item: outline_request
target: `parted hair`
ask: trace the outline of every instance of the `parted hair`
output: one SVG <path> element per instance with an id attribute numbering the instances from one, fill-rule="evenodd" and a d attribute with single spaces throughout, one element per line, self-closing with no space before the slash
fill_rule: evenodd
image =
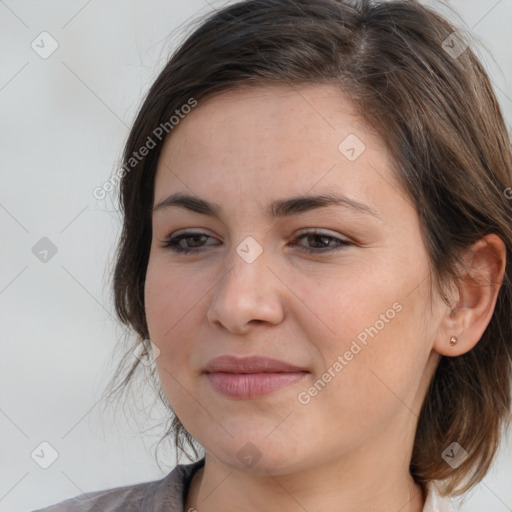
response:
<path id="1" fill-rule="evenodd" d="M 442 493 L 453 496 L 464 493 L 481 481 L 489 470 L 511 416 L 512 321 L 512 152 L 506 124 L 493 88 L 469 36 L 440 12 L 415 0 L 372 1 L 314 0 L 244 0 L 207 14 L 175 50 L 145 96 L 125 144 L 118 198 L 123 222 L 112 265 L 112 285 L 116 315 L 134 340 L 120 361 L 109 387 L 111 397 L 124 390 L 140 368 L 150 372 L 161 400 L 168 410 L 166 431 L 161 441 L 169 437 L 185 455 L 189 447 L 197 459 L 196 442 L 173 412 L 155 376 L 155 368 L 144 366 L 131 352 L 138 346 L 143 354 L 149 354 L 150 347 L 144 300 L 144 286 L 152 236 L 151 215 L 157 164 L 165 137 L 155 141 L 154 128 L 164 125 L 192 97 L 198 102 L 238 85 L 260 85 L 283 82 L 295 87 L 314 84 L 333 84 L 349 97 L 359 114 L 376 129 L 392 155 L 393 170 L 417 210 L 432 272 L 431 284 L 448 305 L 447 286 L 461 278 L 462 254 L 486 234 L 495 233 L 505 242 L 507 257 L 506 267 L 493 315 L 479 342 L 468 352 L 456 357 L 442 356 L 430 383 L 418 421 L 410 467 L 411 476 L 424 489 L 431 480 L 442 480 Z M 454 469 L 441 456 L 454 440 L 467 451 L 468 457 Z M 126 166 L 135 152 L 146 144 L 150 136 L 156 145 L 135 165 Z"/>

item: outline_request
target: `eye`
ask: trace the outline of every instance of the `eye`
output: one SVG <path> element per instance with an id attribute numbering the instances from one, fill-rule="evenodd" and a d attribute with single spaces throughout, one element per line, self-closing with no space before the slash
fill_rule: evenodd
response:
<path id="1" fill-rule="evenodd" d="M 347 246 L 353 245 L 353 243 L 347 240 L 338 238 L 315 229 L 304 233 L 297 237 L 294 242 L 305 239 L 312 242 L 313 247 L 309 248 L 302 245 L 297 245 L 300 251 L 311 253 L 323 253 L 335 251 Z M 329 245 L 332 241 L 336 245 Z"/>
<path id="2" fill-rule="evenodd" d="M 196 252 L 197 249 L 204 246 L 203 242 L 209 238 L 213 238 L 206 234 L 202 233 L 187 231 L 189 232 L 182 232 L 181 234 L 172 236 L 165 240 L 162 247 L 167 248 L 175 252 L 183 253 Z"/>
<path id="3" fill-rule="evenodd" d="M 343 247 L 354 245 L 350 241 L 327 234 L 317 230 L 310 230 L 299 235 L 291 245 L 295 246 L 301 251 L 311 253 L 324 253 L 339 250 Z M 187 231 L 177 235 L 175 234 L 164 241 L 162 247 L 170 249 L 171 251 L 183 254 L 193 252 L 197 252 L 207 245 L 218 245 L 216 244 L 205 244 L 207 239 L 212 239 L 214 238 L 204 233 Z M 309 240 L 313 246 L 309 248 L 300 244 L 296 244 L 297 240 Z"/>

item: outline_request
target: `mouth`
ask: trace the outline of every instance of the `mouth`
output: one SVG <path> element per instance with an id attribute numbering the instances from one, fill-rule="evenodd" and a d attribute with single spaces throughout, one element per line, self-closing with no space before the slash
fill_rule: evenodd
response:
<path id="1" fill-rule="evenodd" d="M 281 360 L 260 356 L 240 357 L 228 355 L 224 355 L 213 359 L 205 366 L 204 371 L 207 373 L 221 372 L 228 373 L 246 374 L 263 373 L 294 373 L 307 371 L 306 369 L 286 362 Z"/>
<path id="2" fill-rule="evenodd" d="M 214 390 L 225 396 L 240 399 L 252 399 L 267 395 L 290 385 L 302 379 L 309 372 L 305 369 L 280 360 L 257 356 L 241 358 L 233 356 L 221 356 L 210 361 L 203 370 L 207 378 Z"/>

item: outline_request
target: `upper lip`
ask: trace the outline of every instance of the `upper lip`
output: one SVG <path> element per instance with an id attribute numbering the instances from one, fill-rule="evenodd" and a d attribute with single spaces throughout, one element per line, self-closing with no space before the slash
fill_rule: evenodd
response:
<path id="1" fill-rule="evenodd" d="M 287 362 L 271 358 L 258 356 L 240 357 L 229 355 L 224 355 L 213 359 L 208 362 L 204 369 L 206 373 L 218 372 L 237 373 L 260 373 L 303 372 L 308 371 L 303 368 L 287 363 Z"/>

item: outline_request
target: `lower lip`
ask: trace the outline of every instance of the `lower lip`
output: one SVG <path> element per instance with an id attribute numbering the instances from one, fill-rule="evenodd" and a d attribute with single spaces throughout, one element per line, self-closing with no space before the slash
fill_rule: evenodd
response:
<path id="1" fill-rule="evenodd" d="M 244 374 L 238 374 L 222 372 L 215 372 L 206 374 L 213 388 L 220 393 L 229 397 L 247 399 L 260 397 L 266 395 L 283 388 L 303 378 L 307 372 L 282 373 L 266 373 Z"/>

